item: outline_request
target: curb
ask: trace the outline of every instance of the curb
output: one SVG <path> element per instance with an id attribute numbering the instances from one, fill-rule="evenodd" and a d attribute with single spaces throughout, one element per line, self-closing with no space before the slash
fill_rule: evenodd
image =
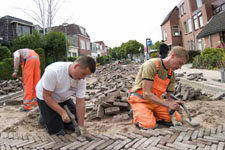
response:
<path id="1" fill-rule="evenodd" d="M 187 80 L 186 78 L 178 77 L 179 78 L 181 83 L 186 84 L 194 88 L 199 88 L 207 93 L 211 94 L 215 94 L 219 92 L 223 92 L 225 91 L 225 87 L 223 87 L 219 85 L 215 85 L 208 83 L 210 82 L 206 83 L 207 81 L 202 82 L 198 81 Z"/>

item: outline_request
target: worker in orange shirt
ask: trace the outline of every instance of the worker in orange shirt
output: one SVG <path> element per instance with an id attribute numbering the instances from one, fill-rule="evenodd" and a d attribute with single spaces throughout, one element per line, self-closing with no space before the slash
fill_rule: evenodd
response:
<path id="1" fill-rule="evenodd" d="M 14 71 L 12 75 L 12 78 L 18 78 L 17 74 L 19 65 L 20 62 L 22 69 L 22 79 L 24 91 L 24 98 L 23 107 L 19 110 L 22 111 L 30 111 L 32 108 L 32 106 L 37 106 L 36 94 L 36 90 L 35 89 L 36 85 L 40 79 L 40 64 L 39 55 L 33 50 L 26 48 L 22 49 L 20 49 L 18 50 L 13 53 L 14 59 Z"/>

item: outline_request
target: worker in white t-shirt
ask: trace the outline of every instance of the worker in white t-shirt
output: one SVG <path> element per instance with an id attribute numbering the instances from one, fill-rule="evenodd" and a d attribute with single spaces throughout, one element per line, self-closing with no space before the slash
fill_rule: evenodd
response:
<path id="1" fill-rule="evenodd" d="M 86 90 L 86 76 L 90 75 L 90 74 L 95 72 L 96 68 L 96 62 L 92 57 L 88 56 L 81 56 L 74 62 L 57 62 L 50 65 L 46 68 L 44 73 L 36 87 L 37 100 L 40 111 L 39 123 L 44 124 L 49 134 L 65 135 L 65 129 L 75 130 L 66 112 L 63 108 L 64 105 L 67 105 L 71 112 L 76 116 L 76 120 L 78 123 L 80 129 L 83 130 L 84 128 L 85 104 L 84 98 Z M 76 97 L 76 106 L 70 97 L 73 95 L 77 96 Z"/>

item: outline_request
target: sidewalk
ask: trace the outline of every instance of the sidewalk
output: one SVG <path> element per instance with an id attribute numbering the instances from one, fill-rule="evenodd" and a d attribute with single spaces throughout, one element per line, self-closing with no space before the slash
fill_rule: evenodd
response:
<path id="1" fill-rule="evenodd" d="M 186 72 L 185 76 L 183 77 L 178 77 L 180 78 L 182 83 L 188 84 L 193 87 L 195 88 L 199 88 L 208 93 L 213 94 L 217 94 L 215 93 L 222 91 L 220 92 L 225 92 L 225 83 L 221 83 L 220 81 L 221 79 L 221 75 L 220 71 L 211 70 L 199 69 L 191 69 L 191 64 L 184 64 L 181 69 L 176 70 L 175 73 L 182 73 Z M 188 80 L 187 77 L 188 74 L 192 74 L 190 73 L 203 73 L 203 78 L 205 78 L 208 80 L 206 81 L 198 81 Z"/>

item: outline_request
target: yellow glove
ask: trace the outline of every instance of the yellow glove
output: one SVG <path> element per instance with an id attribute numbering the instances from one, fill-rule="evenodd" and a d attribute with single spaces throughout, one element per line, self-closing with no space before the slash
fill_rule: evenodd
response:
<path id="1" fill-rule="evenodd" d="M 85 128 L 81 126 L 79 126 L 79 128 L 82 136 L 83 135 L 85 134 Z"/>
<path id="2" fill-rule="evenodd" d="M 182 126 L 182 123 L 177 121 L 177 119 L 174 114 L 172 117 L 172 122 L 173 126 Z"/>

